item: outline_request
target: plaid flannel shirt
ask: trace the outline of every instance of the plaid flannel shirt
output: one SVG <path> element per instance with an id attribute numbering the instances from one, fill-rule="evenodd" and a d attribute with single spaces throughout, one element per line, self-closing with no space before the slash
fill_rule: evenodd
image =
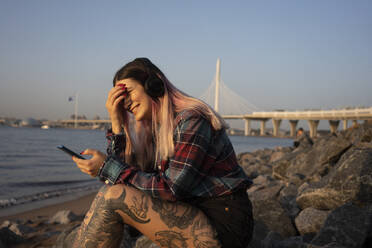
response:
<path id="1" fill-rule="evenodd" d="M 125 141 L 125 135 L 114 135 L 109 132 L 107 136 L 109 143 L 107 152 L 108 156 L 104 165 L 100 173 L 100 178 L 111 184 L 129 184 L 145 192 L 149 193 L 152 197 L 165 199 L 170 201 L 183 200 L 189 199 L 195 197 L 209 197 L 227 195 L 241 188 L 245 189 L 251 185 L 251 182 L 237 162 L 236 156 L 231 143 L 224 129 L 217 131 L 213 130 L 211 123 L 194 111 L 190 110 L 186 110 L 178 114 L 175 119 L 176 127 L 174 131 L 174 155 L 167 160 L 163 160 L 157 164 L 158 169 L 153 172 L 146 172 L 142 171 L 137 167 L 123 162 L 119 157 L 121 144 Z"/>

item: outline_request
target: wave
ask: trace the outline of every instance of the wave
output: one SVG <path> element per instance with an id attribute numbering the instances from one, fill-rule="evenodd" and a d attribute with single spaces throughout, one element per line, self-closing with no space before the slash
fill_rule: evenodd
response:
<path id="1" fill-rule="evenodd" d="M 65 195 L 77 193 L 82 192 L 87 192 L 95 190 L 98 190 L 102 185 L 103 184 L 96 182 L 95 184 L 75 187 L 68 188 L 49 191 L 38 193 L 33 194 L 19 197 L 15 197 L 6 199 L 0 199 L 0 209 L 2 209 L 10 207 L 28 203 L 38 201 L 44 200 L 56 197 L 60 197 Z M 89 180 L 84 180 L 87 181 Z"/>
<path id="2" fill-rule="evenodd" d="M 58 185 L 64 185 L 79 184 L 84 183 L 98 181 L 94 179 L 87 179 L 85 180 L 78 180 L 60 181 L 48 181 L 30 182 L 25 182 L 13 183 L 9 183 L 6 185 L 13 187 L 28 187 L 26 186 L 33 187 L 42 187 Z"/>

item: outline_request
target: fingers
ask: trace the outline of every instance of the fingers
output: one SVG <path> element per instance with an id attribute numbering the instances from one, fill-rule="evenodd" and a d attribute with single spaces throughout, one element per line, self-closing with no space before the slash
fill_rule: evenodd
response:
<path id="1" fill-rule="evenodd" d="M 124 95 L 121 95 L 117 98 L 116 98 L 112 105 L 114 108 L 118 106 L 120 103 L 125 97 Z"/>
<path id="2" fill-rule="evenodd" d="M 98 150 L 92 149 L 86 149 L 82 152 L 80 153 L 83 155 L 94 155 L 97 151 Z"/>
<path id="3" fill-rule="evenodd" d="M 79 159 L 79 158 L 73 156 L 72 158 L 74 162 L 75 162 L 77 166 L 83 173 L 93 176 L 93 177 L 97 176 L 97 174 L 98 170 L 97 170 L 94 162 L 90 160 Z"/>
<path id="4" fill-rule="evenodd" d="M 111 102 L 124 92 L 128 91 L 127 90 L 127 88 L 121 84 L 121 85 L 119 84 L 114 87 L 109 91 L 109 95 L 108 97 L 111 101 Z"/>
<path id="5" fill-rule="evenodd" d="M 115 87 L 111 89 L 108 95 L 108 97 L 106 103 L 106 107 L 109 108 L 111 107 L 116 99 L 121 96 L 126 96 L 125 91 L 126 93 L 126 89 L 119 87 Z"/>
<path id="6" fill-rule="evenodd" d="M 73 155 L 72 159 L 76 164 L 77 166 L 82 172 L 87 174 L 93 177 L 97 176 L 98 173 L 100 168 L 104 162 L 106 158 L 105 154 L 97 150 L 93 149 L 86 149 L 80 154 L 87 155 L 92 155 L 92 159 L 80 159 L 74 156 Z"/>

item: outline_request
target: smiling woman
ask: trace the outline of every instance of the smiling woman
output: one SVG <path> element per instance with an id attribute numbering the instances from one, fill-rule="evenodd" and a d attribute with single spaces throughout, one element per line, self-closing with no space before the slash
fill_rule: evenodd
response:
<path id="1" fill-rule="evenodd" d="M 113 83 L 114 87 L 109 92 L 106 104 L 111 120 L 112 128 L 107 135 L 109 143 L 106 155 L 96 150 L 88 149 L 83 152 L 94 156 L 88 160 L 73 158 L 82 172 L 99 177 L 105 184 L 96 197 L 75 239 L 74 247 L 118 247 L 124 226 L 129 225 L 148 237 L 162 247 L 246 247 L 251 238 L 253 228 L 252 209 L 246 190 L 251 183 L 238 163 L 231 143 L 225 131 L 226 125 L 221 117 L 206 104 L 181 92 L 169 82 L 163 73 L 147 58 L 139 58 L 127 64 L 116 73 Z"/>

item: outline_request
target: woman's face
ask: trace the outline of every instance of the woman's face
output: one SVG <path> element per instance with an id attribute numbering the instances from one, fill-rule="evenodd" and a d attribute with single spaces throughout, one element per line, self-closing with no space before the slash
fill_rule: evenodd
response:
<path id="1" fill-rule="evenodd" d="M 124 79 L 117 82 L 116 85 L 121 84 L 125 84 L 128 93 L 126 97 L 124 106 L 126 110 L 134 114 L 136 121 L 147 120 L 151 120 L 152 116 L 152 100 L 150 96 L 145 92 L 144 88 L 141 83 L 134 79 L 128 78 L 129 79 Z"/>

